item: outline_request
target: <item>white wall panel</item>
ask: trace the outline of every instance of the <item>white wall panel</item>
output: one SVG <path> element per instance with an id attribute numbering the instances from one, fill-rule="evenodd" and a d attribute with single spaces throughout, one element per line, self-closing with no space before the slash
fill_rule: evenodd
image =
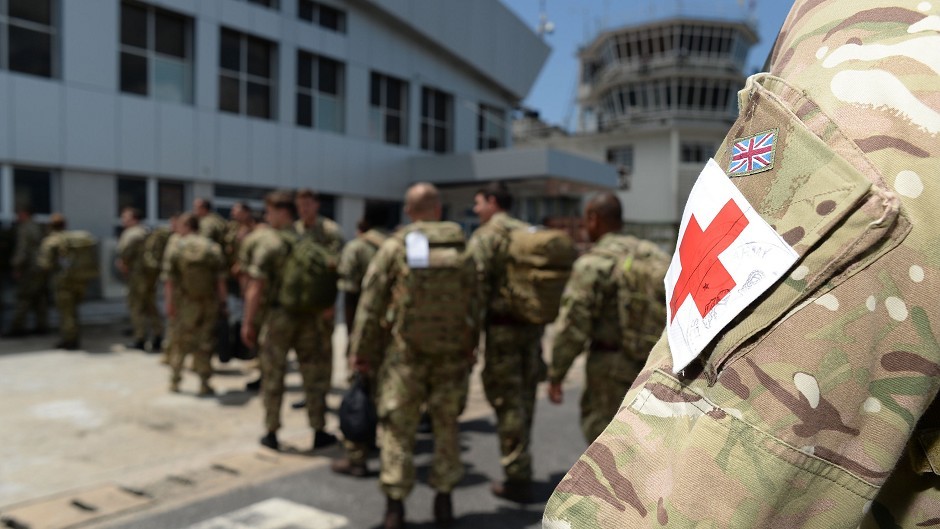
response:
<path id="1" fill-rule="evenodd" d="M 116 114 L 117 100 L 115 96 L 110 94 L 74 88 L 65 90 L 65 119 L 64 136 L 65 154 L 64 159 L 65 165 L 83 168 L 104 168 L 111 169 L 117 166 L 116 143 L 116 134 L 117 118 Z"/>
<path id="2" fill-rule="evenodd" d="M 197 147 L 197 137 L 196 118 L 191 107 L 169 103 L 157 104 L 158 117 L 157 150 L 156 173 L 170 175 L 198 175 L 196 151 Z"/>
<path id="3" fill-rule="evenodd" d="M 157 164 L 157 143 L 156 139 L 157 119 L 157 113 L 156 104 L 152 99 L 132 96 L 123 96 L 118 98 L 118 171 L 148 175 L 152 174 Z"/>
<path id="4" fill-rule="evenodd" d="M 15 74 L 8 76 L 11 97 L 3 101 L 9 101 L 12 108 L 10 124 L 13 134 L 11 138 L 13 146 L 11 153 L 17 161 L 53 165 L 59 165 L 62 155 L 62 88 L 60 83 L 36 77 Z"/>

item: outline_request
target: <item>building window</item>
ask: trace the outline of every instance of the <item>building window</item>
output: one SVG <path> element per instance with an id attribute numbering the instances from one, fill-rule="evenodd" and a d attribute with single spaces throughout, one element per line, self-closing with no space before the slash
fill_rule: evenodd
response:
<path id="1" fill-rule="evenodd" d="M 52 171 L 35 169 L 13 168 L 13 188 L 14 208 L 25 206 L 30 206 L 35 214 L 52 214 Z"/>
<path id="2" fill-rule="evenodd" d="M 619 189 L 624 190 L 630 190 L 632 183 L 632 178 L 634 159 L 634 150 L 632 145 L 608 148 L 607 153 L 607 161 L 616 167 L 618 172 Z"/>
<path id="3" fill-rule="evenodd" d="M 445 92 L 423 86 L 422 90 L 421 131 L 421 149 L 441 153 L 452 151 L 452 114 L 453 96 Z"/>
<path id="4" fill-rule="evenodd" d="M 489 105 L 481 104 L 479 108 L 478 131 L 478 150 L 484 150 L 497 149 L 505 146 L 506 142 L 506 125 L 505 114 L 503 110 Z"/>
<path id="5" fill-rule="evenodd" d="M 370 121 L 370 132 L 372 137 L 390 144 L 403 145 L 407 144 L 408 88 L 408 83 L 398 79 L 378 73 L 372 72 L 371 76 Z"/>
<path id="6" fill-rule="evenodd" d="M 342 33 L 346 33 L 346 13 L 341 10 L 322 3 L 311 0 L 298 0 L 298 17 L 301 19 L 330 30 Z"/>
<path id="7" fill-rule="evenodd" d="M 279 5 L 278 0 L 245 0 L 249 3 L 273 9 L 278 9 Z"/>
<path id="8" fill-rule="evenodd" d="M 193 86 L 192 19 L 168 11 L 137 3 L 125 2 L 121 6 L 121 28 L 120 85 L 121 91 L 145 96 L 150 95 L 159 100 L 192 104 L 193 100 Z"/>
<path id="9" fill-rule="evenodd" d="M 185 187 L 183 183 L 179 182 L 159 181 L 157 188 L 158 195 L 157 199 L 158 219 L 168 219 L 173 215 L 181 213 L 186 210 L 185 203 Z"/>
<path id="10" fill-rule="evenodd" d="M 142 178 L 124 177 L 119 177 L 117 181 L 117 215 L 120 215 L 124 208 L 131 207 L 140 210 L 145 218 L 149 217 L 147 205 L 147 180 Z"/>
<path id="11" fill-rule="evenodd" d="M 715 151 L 714 144 L 702 142 L 685 142 L 681 144 L 680 153 L 680 161 L 684 163 L 704 163 L 710 158 Z"/>
<path id="12" fill-rule="evenodd" d="M 340 62 L 303 51 L 297 51 L 297 113 L 296 120 L 298 125 L 341 133 L 344 129 L 344 65 Z"/>
<path id="13" fill-rule="evenodd" d="M 276 45 L 269 41 L 222 27 L 220 42 L 219 105 L 220 110 L 268 119 L 274 119 L 275 91 L 275 83 Z"/>
<path id="14" fill-rule="evenodd" d="M 55 65 L 53 54 L 57 44 L 57 32 L 54 23 L 53 0 L 7 0 L 0 3 L 0 49 L 4 50 L 1 60 L 2 67 L 12 71 L 45 77 L 52 77 Z"/>

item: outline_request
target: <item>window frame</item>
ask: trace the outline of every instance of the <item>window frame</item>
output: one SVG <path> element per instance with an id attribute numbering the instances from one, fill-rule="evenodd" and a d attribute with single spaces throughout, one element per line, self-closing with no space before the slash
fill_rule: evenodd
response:
<path id="1" fill-rule="evenodd" d="M 484 103 L 479 103 L 477 144 L 480 151 L 507 148 L 507 132 L 506 111 L 502 108 Z M 489 135 L 486 127 L 487 123 L 499 128 L 500 133 L 498 138 Z M 498 140 L 494 143 L 489 143 L 493 139 Z"/>
<path id="2" fill-rule="evenodd" d="M 59 23 L 60 9 L 59 2 L 55 0 L 49 0 L 49 25 L 38 22 L 9 15 L 9 0 L 0 0 L 0 69 L 13 73 L 35 76 L 50 79 L 58 78 L 60 74 L 61 42 L 59 35 L 60 21 Z M 48 35 L 49 39 L 48 75 L 26 70 L 12 68 L 11 51 L 11 26 L 19 29 Z"/>
<path id="3" fill-rule="evenodd" d="M 118 47 L 118 89 L 121 94 L 141 96 L 164 102 L 195 105 L 195 20 L 187 15 L 148 4 L 129 0 L 122 0 L 120 4 Z M 183 20 L 183 58 L 157 51 L 157 20 L 159 14 Z M 160 60 L 182 63 L 184 72 L 181 100 L 161 97 L 157 94 L 156 75 L 157 65 Z M 121 33 L 125 5 L 145 10 L 147 29 L 147 48 L 142 48 L 124 43 Z M 123 54 L 141 57 L 147 62 L 146 94 L 124 89 L 123 82 Z"/>
<path id="4" fill-rule="evenodd" d="M 218 103 L 217 107 L 219 111 L 254 118 L 274 121 L 278 120 L 278 44 L 273 41 L 225 26 L 219 25 L 218 90 Z M 268 78 L 255 74 L 249 73 L 249 47 L 252 42 L 263 44 L 267 46 L 267 60 Z M 223 65 L 223 48 L 222 43 L 226 32 L 238 38 L 239 70 L 231 70 Z M 249 89 L 250 85 L 262 85 L 268 87 L 268 108 L 264 115 L 255 114 L 250 111 Z M 237 82 L 238 90 L 238 110 L 223 108 L 223 82 L 226 78 Z"/>
<path id="5" fill-rule="evenodd" d="M 420 150 L 441 154 L 453 152 L 454 148 L 453 143 L 453 106 L 454 96 L 448 92 L 429 86 L 422 86 L 421 101 L 420 134 Z M 439 120 L 434 111 L 438 98 L 443 98 L 444 114 L 443 121 Z M 438 145 L 436 133 L 437 129 L 444 129 L 443 145 Z"/>
<path id="6" fill-rule="evenodd" d="M 333 32 L 344 34 L 348 34 L 348 15 L 347 11 L 335 6 L 314 0 L 298 0 L 297 5 L 297 18 L 303 21 Z M 337 17 L 337 22 L 336 27 L 326 24 L 322 17 L 325 10 L 332 11 Z M 310 14 L 309 19 L 304 12 L 309 9 Z"/>
<path id="7" fill-rule="evenodd" d="M 347 91 L 346 74 L 346 64 L 341 61 L 322 55 L 298 48 L 296 55 L 296 64 L 297 68 L 296 87 L 295 124 L 299 126 L 343 134 L 345 129 Z M 337 93 L 333 94 L 323 91 L 319 85 L 320 70 L 324 63 L 333 63 L 336 67 L 336 77 Z M 322 121 L 321 113 L 317 112 L 319 101 L 328 100 L 335 102 L 338 113 L 337 120 L 338 128 L 327 127 Z M 310 70 L 311 86 L 307 87 L 301 85 L 300 69 L 304 61 L 310 61 Z M 310 124 L 301 121 L 301 106 L 300 102 L 302 97 L 310 97 Z"/>
<path id="8" fill-rule="evenodd" d="M 370 74 L 369 110 L 370 114 L 370 137 L 391 145 L 409 146 L 410 85 L 406 80 L 372 70 Z M 399 84 L 400 109 L 389 108 L 388 103 L 389 82 Z M 388 119 L 396 116 L 400 123 L 398 133 L 400 142 L 390 141 L 388 134 Z M 379 98 L 378 105 L 373 99 L 377 91 Z M 379 86 L 375 87 L 378 81 Z"/>

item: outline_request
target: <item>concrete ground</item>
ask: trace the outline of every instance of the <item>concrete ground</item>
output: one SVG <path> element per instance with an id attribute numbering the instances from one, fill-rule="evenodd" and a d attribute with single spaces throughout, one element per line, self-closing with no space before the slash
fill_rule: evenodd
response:
<path id="1" fill-rule="evenodd" d="M 257 440 L 263 432 L 263 411 L 258 397 L 243 388 L 256 374 L 250 362 L 217 363 L 213 383 L 219 395 L 209 398 L 197 398 L 198 378 L 190 372 L 185 375 L 179 395 L 168 392 L 169 371 L 158 355 L 124 349 L 120 324 L 88 327 L 83 337 L 84 351 L 70 352 L 50 349 L 54 336 L 0 340 L 0 421 L 3 433 L 0 449 L 0 519 L 26 523 L 30 529 L 82 526 L 115 512 L 153 507 L 155 503 L 184 501 L 194 492 L 186 486 L 200 482 L 199 494 L 237 485 L 254 477 L 325 465 L 340 453 L 337 448 L 314 454 L 309 451 L 312 438 L 304 410 L 292 410 L 288 404 L 301 397 L 300 376 L 294 371 L 288 375 L 281 439 L 286 449 L 279 454 L 260 447 Z M 337 409 L 345 382 L 345 327 L 340 323 L 334 336 L 334 391 L 329 398 L 331 409 Z M 479 364 L 472 380 L 470 401 L 462 420 L 492 415 L 479 386 Z M 580 386 L 581 366 L 572 368 L 571 387 Z M 328 430 L 338 431 L 336 416 L 328 415 Z"/>

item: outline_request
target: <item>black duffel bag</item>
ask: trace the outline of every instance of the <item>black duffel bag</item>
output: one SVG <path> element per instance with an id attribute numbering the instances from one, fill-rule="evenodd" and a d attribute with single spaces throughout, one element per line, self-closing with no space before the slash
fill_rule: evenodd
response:
<path id="1" fill-rule="evenodd" d="M 346 440 L 358 443 L 374 443 L 377 425 L 377 413 L 371 397 L 367 381 L 361 373 L 356 373 L 350 387 L 344 394 L 339 410 L 340 428 Z"/>

